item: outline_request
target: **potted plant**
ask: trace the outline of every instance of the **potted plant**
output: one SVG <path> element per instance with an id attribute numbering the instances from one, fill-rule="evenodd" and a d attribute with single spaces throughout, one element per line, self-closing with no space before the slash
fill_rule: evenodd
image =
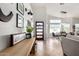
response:
<path id="1" fill-rule="evenodd" d="M 27 26 L 26 30 L 28 33 L 27 32 L 28 38 L 31 38 L 32 36 L 31 32 L 33 31 L 33 27 L 31 26 Z"/>

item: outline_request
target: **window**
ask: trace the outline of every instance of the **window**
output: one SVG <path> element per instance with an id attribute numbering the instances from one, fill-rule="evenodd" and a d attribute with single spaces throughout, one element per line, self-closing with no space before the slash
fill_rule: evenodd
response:
<path id="1" fill-rule="evenodd" d="M 61 26 L 61 20 L 52 20 L 48 21 L 50 22 L 50 33 L 54 32 L 55 33 L 60 32 Z"/>
<path id="2" fill-rule="evenodd" d="M 78 32 L 79 32 L 79 24 L 75 24 L 75 31 Z"/>
<path id="3" fill-rule="evenodd" d="M 62 23 L 61 26 L 61 30 L 66 32 L 67 33 L 71 32 L 70 31 L 70 24 L 68 23 Z"/>

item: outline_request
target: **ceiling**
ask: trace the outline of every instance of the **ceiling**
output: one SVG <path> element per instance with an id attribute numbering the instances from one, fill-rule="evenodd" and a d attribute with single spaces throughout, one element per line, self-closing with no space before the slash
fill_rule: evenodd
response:
<path id="1" fill-rule="evenodd" d="M 64 5 L 60 5 L 60 3 L 33 3 L 32 5 L 36 7 L 42 7 L 40 8 L 45 7 L 46 7 L 47 13 L 49 15 L 55 16 L 58 17 L 75 17 L 79 18 L 79 3 L 64 3 Z M 66 11 L 68 13 L 65 14 L 61 13 L 61 11 Z"/>

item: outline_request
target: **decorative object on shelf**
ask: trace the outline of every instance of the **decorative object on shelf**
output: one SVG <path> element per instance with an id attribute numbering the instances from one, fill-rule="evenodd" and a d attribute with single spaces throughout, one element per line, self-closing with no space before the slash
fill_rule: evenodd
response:
<path id="1" fill-rule="evenodd" d="M 33 12 L 32 14 L 31 9 L 28 13 L 28 15 L 33 15 Z"/>
<path id="2" fill-rule="evenodd" d="M 24 14 L 24 4 L 22 3 L 17 3 L 17 9 L 23 16 Z"/>
<path id="3" fill-rule="evenodd" d="M 1 9 L 0 7 L 0 21 L 5 22 L 6 22 L 10 21 L 13 15 L 13 13 L 11 11 L 7 16 L 5 15 L 4 14 Z"/>
<path id="4" fill-rule="evenodd" d="M 17 20 L 16 25 L 17 27 L 22 28 L 24 27 L 24 19 L 21 15 L 17 14 L 16 15 L 16 22 Z"/>
<path id="5" fill-rule="evenodd" d="M 27 26 L 26 30 L 28 33 L 26 35 L 27 38 L 31 38 L 32 37 L 31 32 L 33 31 L 33 27 L 31 26 Z"/>
<path id="6" fill-rule="evenodd" d="M 26 39 L 27 39 L 31 38 L 31 33 L 26 33 Z"/>

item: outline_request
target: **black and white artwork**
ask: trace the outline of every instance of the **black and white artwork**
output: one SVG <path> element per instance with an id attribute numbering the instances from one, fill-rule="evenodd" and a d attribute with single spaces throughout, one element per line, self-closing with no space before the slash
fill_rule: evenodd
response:
<path id="1" fill-rule="evenodd" d="M 16 18 L 17 22 L 16 26 L 20 28 L 23 28 L 24 26 L 24 19 L 21 15 L 17 14 L 17 20 Z"/>
<path id="2" fill-rule="evenodd" d="M 24 14 L 24 4 L 22 3 L 17 3 L 17 9 L 23 16 Z"/>

